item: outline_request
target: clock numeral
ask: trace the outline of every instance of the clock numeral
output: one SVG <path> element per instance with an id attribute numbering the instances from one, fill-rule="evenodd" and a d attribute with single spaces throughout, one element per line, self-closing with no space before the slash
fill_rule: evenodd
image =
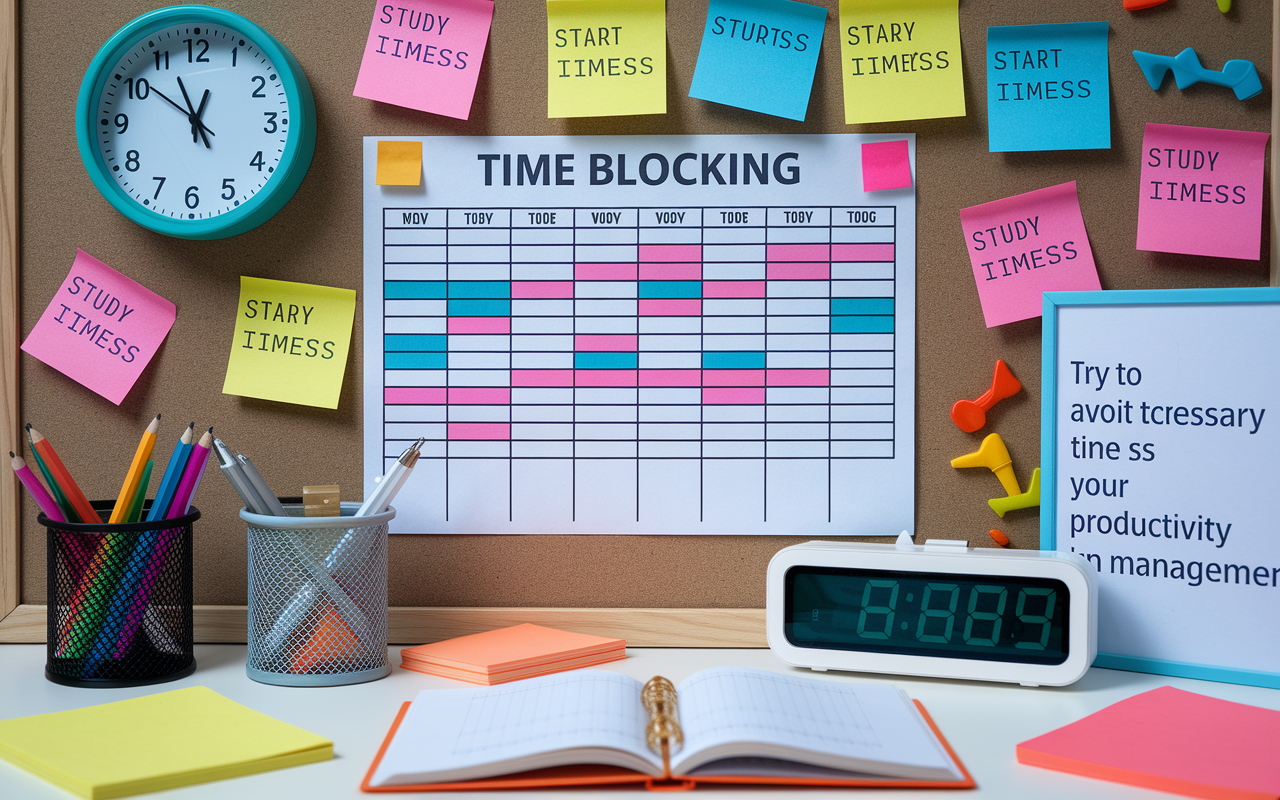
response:
<path id="1" fill-rule="evenodd" d="M 118 113 L 114 118 L 114 123 L 118 129 L 117 134 L 122 134 L 126 132 L 128 128 L 129 122 L 127 115 L 123 113 Z"/>
<path id="2" fill-rule="evenodd" d="M 187 188 L 184 198 L 184 202 L 189 209 L 195 209 L 199 203 L 199 198 L 197 193 L 198 187 L 196 186 L 191 186 Z"/>
<path id="3" fill-rule="evenodd" d="M 916 637 L 919 641 L 934 643 L 949 643 L 954 627 L 956 610 L 960 593 L 959 586 L 955 584 L 931 583 L 926 585 L 923 596 L 921 608 L 922 612 L 917 626 Z M 924 632 L 929 619 L 945 618 L 945 628 L 942 634 Z M 930 607 L 931 598 L 935 592 L 946 592 L 949 596 L 946 609 Z"/>
<path id="4" fill-rule="evenodd" d="M 1018 621 L 1024 624 L 1043 624 L 1039 641 L 1022 641 L 1015 644 L 1016 648 L 1024 649 L 1045 650 L 1049 638 L 1052 626 L 1051 622 L 1054 613 L 1056 602 L 1056 591 L 1048 588 L 1035 588 L 1030 587 L 1022 589 L 1019 593 L 1015 611 Z M 1027 596 L 1045 597 L 1044 614 L 1023 614 Z"/>
<path id="5" fill-rule="evenodd" d="M 140 168 L 139 153 L 137 150 L 129 150 L 126 154 L 126 159 L 125 166 L 128 171 L 135 172 Z"/>
<path id="6" fill-rule="evenodd" d="M 237 62 L 237 56 L 238 46 L 231 51 L 232 59 L 232 67 L 235 67 Z"/>
<path id="7" fill-rule="evenodd" d="M 156 69 L 161 70 L 162 52 L 157 50 L 154 54 L 156 63 Z M 167 70 L 169 69 L 169 51 L 163 51 L 163 68 Z"/>
<path id="8" fill-rule="evenodd" d="M 964 628 L 963 637 L 966 644 L 984 646 L 994 646 L 998 644 L 1002 623 L 1002 616 L 1005 610 L 1008 592 L 1006 588 L 994 585 L 975 585 L 971 591 L 967 610 L 969 615 Z M 995 611 L 976 611 L 981 595 L 998 595 Z M 990 638 L 972 636 L 975 621 L 991 621 L 992 625 Z"/>
<path id="9" fill-rule="evenodd" d="M 276 121 L 278 114 L 277 112 L 264 112 L 264 114 L 267 118 L 267 126 L 264 126 L 264 132 L 269 133 L 273 133 L 277 132 L 278 128 Z"/>
<path id="10" fill-rule="evenodd" d="M 257 88 L 252 93 L 251 97 L 256 98 L 266 98 L 265 92 L 263 93 L 266 83 L 265 77 L 259 75 L 251 76 L 251 81 L 258 84 Z"/>
<path id="11" fill-rule="evenodd" d="M 128 85 L 128 93 L 129 99 L 134 99 L 145 100 L 149 96 L 150 90 L 149 84 L 147 80 L 143 78 L 136 79 L 130 78 L 125 80 Z"/>
<path id="12" fill-rule="evenodd" d="M 857 629 L 857 634 L 862 637 L 872 639 L 889 639 L 892 633 L 895 612 L 899 591 L 899 582 L 891 580 L 880 580 L 870 579 L 867 583 L 863 593 L 861 602 L 863 607 L 859 614 Z M 870 605 L 872 598 L 873 589 L 890 589 L 888 605 Z M 873 614 L 885 614 L 882 630 L 866 630 L 868 617 Z"/>
<path id="13" fill-rule="evenodd" d="M 249 163 L 250 166 L 255 166 L 259 172 L 263 169 L 264 163 L 262 151 L 257 151 L 253 159 Z"/>
<path id="14" fill-rule="evenodd" d="M 187 45 L 188 53 L 188 63 L 208 63 L 210 60 L 206 57 L 209 47 L 209 42 L 204 39 L 195 40 L 194 44 L 198 46 L 203 46 L 203 49 L 193 58 L 193 39 L 186 39 L 182 41 Z"/>
<path id="15" fill-rule="evenodd" d="M 166 180 L 166 177 L 153 176 L 151 180 L 159 182 L 152 199 L 154 200 L 157 199 L 160 192 Z"/>
<path id="16" fill-rule="evenodd" d="M 224 178 L 222 185 L 223 191 L 221 198 L 225 200 L 229 200 L 233 199 L 235 195 L 235 191 L 232 178 Z"/>

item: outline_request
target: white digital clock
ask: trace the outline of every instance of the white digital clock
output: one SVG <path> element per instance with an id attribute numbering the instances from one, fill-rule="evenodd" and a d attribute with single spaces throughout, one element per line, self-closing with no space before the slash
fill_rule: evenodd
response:
<path id="1" fill-rule="evenodd" d="M 775 555 L 768 566 L 766 610 L 768 642 L 772 651 L 788 664 L 823 671 L 827 669 L 1060 686 L 1080 679 L 1096 657 L 1097 579 L 1087 561 L 1073 554 L 1050 551 L 1014 551 L 968 548 L 964 542 L 943 540 L 916 545 L 904 536 L 897 545 L 813 541 L 783 549 Z"/>

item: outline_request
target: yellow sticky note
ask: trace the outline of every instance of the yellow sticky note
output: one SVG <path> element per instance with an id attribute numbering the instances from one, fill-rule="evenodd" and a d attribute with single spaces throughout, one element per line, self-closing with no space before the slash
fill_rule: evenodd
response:
<path id="1" fill-rule="evenodd" d="M 152 792 L 333 758 L 331 741 L 243 706 L 199 685 L 101 705 L 0 721 L 0 757 L 81 797 L 98 800 Z"/>
<path id="2" fill-rule="evenodd" d="M 665 0 L 547 0 L 548 40 L 548 118 L 607 116 L 666 113 Z"/>
<path id="3" fill-rule="evenodd" d="M 418 141 L 379 141 L 377 153 L 376 185 L 396 185 L 417 186 L 421 184 L 422 162 L 422 143 Z"/>
<path id="4" fill-rule="evenodd" d="M 337 408 L 348 355 L 355 310 L 356 292 L 352 290 L 242 276 L 238 312 L 223 393 L 328 408 Z"/>
<path id="5" fill-rule="evenodd" d="M 846 124 L 965 116 L 958 14 L 958 0 L 840 0 L 841 50 Z"/>

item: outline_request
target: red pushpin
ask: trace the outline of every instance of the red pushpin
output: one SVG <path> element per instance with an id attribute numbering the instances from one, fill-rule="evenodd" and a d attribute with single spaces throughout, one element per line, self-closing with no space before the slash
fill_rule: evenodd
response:
<path id="1" fill-rule="evenodd" d="M 995 403 L 1016 393 L 1021 389 L 1021 383 L 1012 373 L 1003 360 L 997 360 L 991 388 L 975 400 L 959 400 L 953 406 L 950 413 L 951 418 L 960 429 L 967 432 L 975 432 L 984 426 L 986 421 L 986 413 Z"/>
<path id="2" fill-rule="evenodd" d="M 1009 547 L 1011 543 L 1007 536 L 1001 531 L 997 529 L 990 529 L 989 534 L 993 541 L 1001 547 Z"/>
<path id="3" fill-rule="evenodd" d="M 1167 0 L 1123 0 L 1123 6 L 1125 10 L 1132 11 L 1153 7 L 1162 4 Z"/>

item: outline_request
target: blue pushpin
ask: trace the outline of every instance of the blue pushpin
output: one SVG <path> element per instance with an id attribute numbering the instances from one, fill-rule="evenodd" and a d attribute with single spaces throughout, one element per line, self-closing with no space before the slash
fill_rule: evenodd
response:
<path id="1" fill-rule="evenodd" d="M 1186 48 L 1175 56 L 1165 56 L 1134 50 L 1133 54 L 1152 89 L 1158 91 L 1168 71 L 1172 71 L 1178 88 L 1183 90 L 1199 82 L 1205 82 L 1232 89 L 1239 100 L 1245 100 L 1261 92 L 1262 86 L 1256 67 L 1249 60 L 1230 60 L 1218 71 L 1209 70 L 1202 66 L 1193 48 Z"/>

